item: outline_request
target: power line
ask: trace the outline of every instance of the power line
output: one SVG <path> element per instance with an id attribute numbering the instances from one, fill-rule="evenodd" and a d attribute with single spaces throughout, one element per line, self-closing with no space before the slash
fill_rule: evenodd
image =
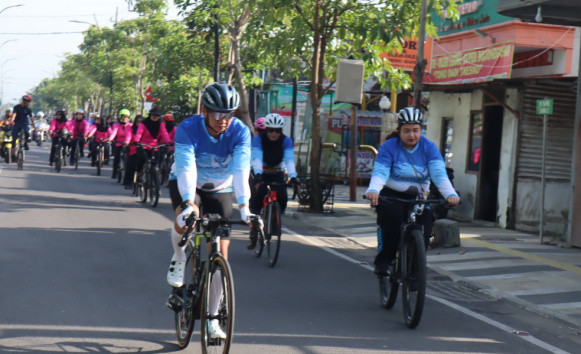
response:
<path id="1" fill-rule="evenodd" d="M 76 31 L 74 32 L 49 32 L 25 33 L 0 33 L 0 35 L 52 35 L 71 34 L 81 34 L 84 32 L 80 31 L 81 32 Z"/>

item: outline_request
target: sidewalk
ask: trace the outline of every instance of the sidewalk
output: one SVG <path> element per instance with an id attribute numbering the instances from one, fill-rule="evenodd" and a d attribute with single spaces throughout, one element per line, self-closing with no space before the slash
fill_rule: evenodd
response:
<path id="1" fill-rule="evenodd" d="M 462 246 L 448 249 L 440 248 L 428 251 L 428 267 L 433 270 L 473 289 L 499 299 L 547 316 L 561 319 L 581 330 L 581 250 L 562 246 L 544 245 L 539 244 L 538 236 L 516 231 L 461 223 L 460 227 Z M 357 202 L 349 202 L 349 186 L 337 185 L 335 193 L 335 213 L 327 215 L 297 212 L 297 202 L 289 201 L 289 212 L 293 217 L 322 228 L 349 239 L 367 248 L 375 249 L 377 245 L 375 216 L 368 203 L 361 199 L 366 187 L 357 187 Z"/>

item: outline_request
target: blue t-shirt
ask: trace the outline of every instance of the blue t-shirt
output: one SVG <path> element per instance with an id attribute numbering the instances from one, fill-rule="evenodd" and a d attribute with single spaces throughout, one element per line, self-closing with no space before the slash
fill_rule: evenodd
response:
<path id="1" fill-rule="evenodd" d="M 25 107 L 20 104 L 19 104 L 15 106 L 14 105 L 13 111 L 16 116 L 15 121 L 14 121 L 16 125 L 29 125 L 29 118 L 32 114 L 32 112 L 30 108 L 29 107 Z"/>

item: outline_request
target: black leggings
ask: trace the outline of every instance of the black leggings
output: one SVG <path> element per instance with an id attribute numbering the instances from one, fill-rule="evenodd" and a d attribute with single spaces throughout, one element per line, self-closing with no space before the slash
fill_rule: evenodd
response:
<path id="1" fill-rule="evenodd" d="M 80 156 L 83 157 L 84 155 L 84 148 L 85 140 L 81 138 L 77 138 L 72 140 L 71 145 L 70 163 L 73 164 L 74 162 L 74 157 L 77 145 L 77 140 L 81 139 L 80 143 L 79 141 L 80 150 Z"/>
<path id="2" fill-rule="evenodd" d="M 51 152 L 50 150 L 49 161 L 51 163 L 55 162 L 54 161 L 54 157 L 56 152 L 56 148 L 60 138 L 58 136 L 56 137 L 52 137 Z M 67 141 L 65 140 L 63 140 L 63 146 L 65 150 L 65 154 L 66 153 L 66 149 L 68 145 Z"/>
<path id="3" fill-rule="evenodd" d="M 255 214 L 259 214 L 262 208 L 262 204 L 264 197 L 268 194 L 267 183 L 285 183 L 285 175 L 282 173 L 266 173 L 262 174 L 264 182 L 257 191 L 254 186 L 255 183 L 252 178 L 250 179 L 251 189 L 252 195 L 249 203 L 250 211 Z M 288 195 L 286 187 L 281 186 L 275 187 L 272 189 L 277 191 L 277 199 L 279 204 L 281 208 L 281 213 L 284 213 L 288 202 Z"/>
<path id="4" fill-rule="evenodd" d="M 197 189 L 194 202 L 201 210 L 203 208 L 203 214 L 218 214 L 225 218 L 231 218 L 233 213 L 233 199 L 232 192 L 221 193 L 207 192 Z M 182 202 L 182 198 L 177 185 L 177 180 L 169 180 L 168 185 L 172 206 L 175 211 Z"/>
<path id="5" fill-rule="evenodd" d="M 381 202 L 377 207 L 378 241 L 378 254 L 375 260 L 375 264 L 389 265 L 394 258 L 399 246 L 401 231 L 401 224 L 407 221 L 406 206 L 400 203 L 394 202 L 385 203 Z M 432 230 L 433 222 L 432 215 L 432 211 L 426 207 L 421 215 L 416 218 L 417 222 L 424 226 L 424 236 L 426 248 L 428 245 Z M 408 194 L 398 192 L 385 187 L 380 193 L 380 195 L 394 197 L 404 199 L 414 199 Z"/>

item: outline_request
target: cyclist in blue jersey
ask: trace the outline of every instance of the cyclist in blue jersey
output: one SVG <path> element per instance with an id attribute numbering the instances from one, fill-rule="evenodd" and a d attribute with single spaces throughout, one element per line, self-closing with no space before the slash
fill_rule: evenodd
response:
<path id="1" fill-rule="evenodd" d="M 452 186 L 447 174 L 443 158 L 435 144 L 421 135 L 422 113 L 417 109 L 408 107 L 401 110 L 398 114 L 398 128 L 380 147 L 375 161 L 370 183 L 366 194 L 372 205 L 377 206 L 378 242 L 378 254 L 375 260 L 375 272 L 380 275 L 385 275 L 396 254 L 399 245 L 401 224 L 406 218 L 403 205 L 399 203 L 383 203 L 378 205 L 379 195 L 395 197 L 403 199 L 414 199 L 419 193 L 427 195 L 431 178 L 447 201 L 450 206 L 456 206 L 460 201 L 458 195 Z M 424 226 L 424 236 L 427 248 L 432 228 L 432 214 L 430 209 L 426 208 L 421 216 L 416 220 Z"/>
<path id="2" fill-rule="evenodd" d="M 172 244 L 174 251 L 167 277 L 168 283 L 174 287 L 182 287 L 186 260 L 185 247 L 177 246 L 185 229 L 185 220 L 192 214 L 199 215 L 200 206 L 205 214 L 218 214 L 226 218 L 232 218 L 233 190 L 240 210 L 242 220 L 250 224 L 251 213 L 248 206 L 250 191 L 248 183 L 250 168 L 250 156 L 251 136 L 249 128 L 240 120 L 233 116 L 239 104 L 239 94 L 233 87 L 222 83 L 214 83 L 205 87 L 202 97 L 202 115 L 196 115 L 185 120 L 178 126 L 175 138 L 175 178 L 170 179 L 169 188 L 173 206 L 176 207 L 176 222 L 171 232 Z M 210 291 L 210 315 L 217 315 L 219 302 L 223 292 L 222 281 L 213 282 Z M 208 333 L 213 338 L 227 338 L 220 326 L 218 320 L 214 319 L 208 325 Z M 223 256 L 228 260 L 228 247 L 230 242 L 224 234 L 220 246 Z"/>
<path id="3" fill-rule="evenodd" d="M 267 183 L 286 183 L 287 179 L 283 167 L 285 166 L 291 183 L 297 185 L 298 183 L 294 160 L 294 148 L 292 140 L 281 132 L 284 125 L 284 118 L 280 115 L 276 113 L 266 115 L 264 123 L 266 131 L 252 138 L 252 161 L 253 177 L 250 183 L 255 187 L 250 202 L 250 211 L 255 214 L 259 214 L 262 208 L 262 203 L 264 198 L 268 192 Z M 284 213 L 288 200 L 288 196 L 286 187 L 274 187 L 273 189 L 277 191 L 277 197 L 281 208 L 281 212 Z M 246 248 L 250 250 L 256 248 L 257 238 L 257 233 L 253 230 L 250 235 L 250 243 Z"/>

